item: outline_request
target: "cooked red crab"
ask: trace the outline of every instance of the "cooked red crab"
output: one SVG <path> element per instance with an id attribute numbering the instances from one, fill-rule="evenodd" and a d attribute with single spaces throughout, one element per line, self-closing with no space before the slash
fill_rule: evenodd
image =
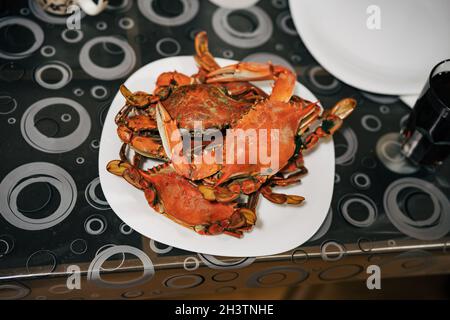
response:
<path id="1" fill-rule="evenodd" d="M 199 72 L 193 76 L 189 76 L 176 72 L 166 72 L 159 75 L 153 95 L 141 91 L 133 93 L 122 84 L 120 91 L 126 99 L 126 104 L 117 115 L 115 120 L 118 126 L 118 135 L 123 142 L 129 144 L 136 151 L 145 156 L 160 159 L 166 159 L 160 140 L 156 135 L 155 106 L 160 102 L 172 117 L 178 121 L 180 127 L 192 131 L 196 122 L 201 122 L 202 130 L 213 129 L 221 129 L 230 125 L 242 117 L 252 106 L 254 102 L 267 96 L 261 89 L 244 81 L 232 81 L 225 83 L 210 84 L 205 82 L 205 75 L 220 68 L 208 50 L 207 37 L 205 32 L 201 32 L 196 36 L 195 43 L 196 54 L 195 59 L 199 66 Z"/>
<path id="2" fill-rule="evenodd" d="M 116 117 L 119 136 L 124 143 L 120 153 L 121 159 L 112 161 L 107 166 L 108 171 L 123 178 L 136 187 L 144 191 L 147 201 L 154 209 L 180 224 L 191 228 L 201 234 L 211 235 L 223 233 L 239 237 L 246 231 L 251 230 L 256 221 L 255 208 L 259 193 L 274 203 L 300 204 L 305 199 L 301 196 L 280 194 L 272 191 L 272 187 L 296 184 L 307 171 L 303 162 L 303 151 L 310 149 L 323 137 L 330 136 L 342 125 L 343 120 L 355 109 L 356 101 L 349 98 L 341 100 L 332 108 L 324 112 L 317 103 L 310 102 L 293 95 L 297 76 L 283 67 L 266 63 L 242 63 L 220 68 L 208 51 L 206 33 L 200 33 L 196 38 L 196 60 L 199 66 L 199 72 L 191 77 L 175 72 L 162 73 L 158 78 L 157 87 L 153 94 L 142 92 L 132 93 L 122 85 L 121 90 L 127 101 L 125 106 Z M 178 147 L 183 145 L 183 129 L 193 131 L 196 121 L 201 121 L 203 130 L 228 128 L 240 131 L 265 129 L 269 133 L 275 128 L 279 134 L 274 142 L 270 138 L 264 145 L 258 140 L 246 144 L 234 151 L 246 155 L 253 153 L 270 155 L 276 153 L 276 163 L 259 160 L 253 163 L 220 162 L 215 160 L 218 154 L 222 155 L 221 159 L 226 159 L 227 140 L 221 145 L 209 146 L 197 152 L 186 154 Z M 147 171 L 140 169 L 141 155 L 171 161 Z M 267 96 L 263 91 L 247 81 L 275 80 L 271 95 Z M 124 156 L 127 145 L 137 152 L 131 162 Z M 240 204 L 245 196 L 250 200 L 244 205 Z M 206 157 L 212 161 L 200 161 Z"/>
<path id="3" fill-rule="evenodd" d="M 207 82 L 226 82 L 236 80 L 258 80 L 275 79 L 275 83 L 270 97 L 256 102 L 252 109 L 240 118 L 231 128 L 235 132 L 244 133 L 251 129 L 255 132 L 266 131 L 268 136 L 275 128 L 278 135 L 276 140 L 268 139 L 262 143 L 259 139 L 251 140 L 243 146 L 234 150 L 234 154 L 241 154 L 248 160 L 244 163 L 237 163 L 235 156 L 230 163 L 227 155 L 228 147 L 226 138 L 222 149 L 208 148 L 200 155 L 194 155 L 194 159 L 190 159 L 180 148 L 182 144 L 182 135 L 179 130 L 178 120 L 173 119 L 162 104 L 157 105 L 157 120 L 159 131 L 166 153 L 172 161 L 171 164 L 177 173 L 193 181 L 208 179 L 208 184 L 200 188 L 208 200 L 233 201 L 242 193 L 249 194 L 255 192 L 282 169 L 286 170 L 290 168 L 289 162 L 296 163 L 295 157 L 300 155 L 302 149 L 308 149 L 314 146 L 319 138 L 331 135 L 340 127 L 344 119 L 354 110 L 357 102 L 353 99 L 344 99 L 322 114 L 322 109 L 315 103 L 310 103 L 300 99 L 292 97 L 296 81 L 296 75 L 283 67 L 258 63 L 241 63 L 213 71 L 207 75 Z M 276 153 L 276 162 L 267 163 L 265 158 L 257 157 L 257 162 L 250 162 L 246 156 L 252 154 L 272 155 L 272 151 Z M 291 203 L 300 203 L 304 198 L 296 196 L 285 196 L 286 202 Z M 263 194 L 270 199 L 270 185 L 266 184 Z M 319 122 L 319 126 L 311 132 L 306 133 L 312 125 Z M 278 177 L 278 185 L 282 184 L 284 180 Z M 215 161 L 206 161 L 202 159 L 212 159 Z"/>
<path id="4" fill-rule="evenodd" d="M 255 202 L 252 208 L 239 207 L 237 203 L 227 203 L 211 202 L 205 199 L 200 192 L 195 184 L 183 177 L 179 175 L 168 165 L 164 164 L 146 171 L 136 168 L 128 162 L 120 160 L 114 160 L 108 164 L 107 169 L 109 172 L 122 177 L 136 187 L 143 190 L 146 198 L 150 206 L 160 213 L 165 215 L 176 222 L 184 226 L 191 228 L 199 234 L 207 235 L 226 234 L 238 237 L 242 236 L 243 232 L 251 230 L 256 222 L 256 215 L 254 210 Z"/>

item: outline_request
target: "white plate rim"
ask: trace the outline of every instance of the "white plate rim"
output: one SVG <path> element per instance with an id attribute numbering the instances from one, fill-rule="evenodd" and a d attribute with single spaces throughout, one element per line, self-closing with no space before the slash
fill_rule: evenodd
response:
<path id="1" fill-rule="evenodd" d="M 412 90 L 408 84 L 396 83 L 395 87 L 392 86 L 392 82 L 387 82 L 379 81 L 375 83 L 361 73 L 355 72 L 356 68 L 346 68 L 344 64 L 336 63 L 336 60 L 330 59 L 330 56 L 326 56 L 326 50 L 323 50 L 320 45 L 320 41 L 315 38 L 312 33 L 308 33 L 307 19 L 303 19 L 303 10 L 295 10 L 300 12 L 298 16 L 293 14 L 295 8 L 301 7 L 304 0 L 289 0 L 289 4 L 292 20 L 301 39 L 304 44 L 313 57 L 318 61 L 318 63 L 339 80 L 355 88 L 369 92 L 384 95 L 414 96 L 419 94 L 421 89 L 421 86 L 425 84 L 425 77 L 424 79 L 424 83 L 416 83 L 415 87 L 420 89 Z"/>

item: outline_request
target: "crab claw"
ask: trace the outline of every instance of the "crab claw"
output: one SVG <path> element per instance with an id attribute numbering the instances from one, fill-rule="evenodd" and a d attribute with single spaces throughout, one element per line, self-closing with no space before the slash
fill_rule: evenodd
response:
<path id="1" fill-rule="evenodd" d="M 222 82 L 249 81 L 267 80 L 271 80 L 278 76 L 280 73 L 288 71 L 286 68 L 278 65 L 274 65 L 270 62 L 266 63 L 252 62 L 241 62 L 236 64 L 227 66 L 210 72 L 207 76 L 207 83 Z"/>
<path id="2" fill-rule="evenodd" d="M 111 160 L 107 165 L 107 171 L 117 176 L 122 176 L 125 170 L 126 170 L 132 167 L 131 166 L 129 163 L 121 161 L 122 160 Z"/>
<path id="3" fill-rule="evenodd" d="M 139 108 L 143 108 L 146 107 L 155 101 L 156 98 L 149 94 L 145 92 L 139 91 L 132 93 L 126 86 L 122 84 L 120 87 L 120 91 L 125 98 L 128 104 L 135 107 Z"/>
<path id="4" fill-rule="evenodd" d="M 333 115 L 343 120 L 349 116 L 353 111 L 356 107 L 357 103 L 355 99 L 351 98 L 345 98 L 336 103 L 337 104 L 325 113 Z"/>
<path id="5" fill-rule="evenodd" d="M 219 69 L 220 67 L 214 59 L 209 50 L 208 46 L 208 42 L 207 33 L 203 31 L 197 34 L 195 38 L 195 46 L 196 54 L 194 57 L 198 65 L 202 68 L 209 72 Z"/>
<path id="6" fill-rule="evenodd" d="M 107 171 L 115 175 L 123 177 L 127 181 L 132 185 L 139 189 L 144 189 L 147 184 L 142 178 L 138 170 L 131 165 L 130 163 L 119 160 L 112 160 L 107 165 Z"/>
<path id="7" fill-rule="evenodd" d="M 157 126 L 165 152 L 171 161 L 171 165 L 177 173 L 191 180 L 200 180 L 210 176 L 219 171 L 220 165 L 214 162 L 210 164 L 202 160 L 206 158 L 210 159 L 215 159 L 215 149 L 207 149 L 200 155 L 194 155 L 193 159 L 184 154 L 183 145 L 183 137 L 177 125 L 176 121 L 172 119 L 170 115 L 164 107 L 159 102 L 156 109 Z"/>
<path id="8" fill-rule="evenodd" d="M 332 108 L 327 110 L 318 118 L 321 122 L 319 126 L 315 130 L 315 131 L 303 138 L 304 144 L 304 149 L 310 149 L 316 145 L 320 138 L 321 138 L 333 135 L 343 124 L 343 120 L 351 114 L 355 108 L 357 103 L 355 99 L 350 98 L 346 98 L 341 100 Z"/>

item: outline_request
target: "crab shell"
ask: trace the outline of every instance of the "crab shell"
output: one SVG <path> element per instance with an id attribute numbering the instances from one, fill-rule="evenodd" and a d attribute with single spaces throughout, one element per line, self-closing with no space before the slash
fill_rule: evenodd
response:
<path id="1" fill-rule="evenodd" d="M 232 98 L 221 88 L 217 86 L 206 84 L 193 84 L 191 85 L 176 87 L 168 97 L 161 102 L 173 119 L 177 119 L 180 127 L 192 131 L 196 121 L 201 121 L 201 125 L 206 129 L 213 128 L 222 128 L 230 124 L 241 117 L 250 110 L 253 103 L 243 101 L 239 101 Z"/>

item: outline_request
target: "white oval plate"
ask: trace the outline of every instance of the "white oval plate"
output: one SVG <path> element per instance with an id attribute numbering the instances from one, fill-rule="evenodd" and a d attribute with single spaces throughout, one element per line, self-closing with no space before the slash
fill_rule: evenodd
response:
<path id="1" fill-rule="evenodd" d="M 104 123 L 99 152 L 99 177 L 104 194 L 113 211 L 128 225 L 141 234 L 164 244 L 195 252 L 216 255 L 242 257 L 270 255 L 287 251 L 300 245 L 313 236 L 325 219 L 330 205 L 334 182 L 334 147 L 331 139 L 322 141 L 316 149 L 305 157 L 306 166 L 309 171 L 300 184 L 287 188 L 279 188 L 280 192 L 302 195 L 307 198 L 303 206 L 284 206 L 276 205 L 261 197 L 257 209 L 258 219 L 255 228 L 241 239 L 225 235 L 211 236 L 202 236 L 186 228 L 155 212 L 146 202 L 143 192 L 131 186 L 124 180 L 107 172 L 105 168 L 110 160 L 119 159 L 118 154 L 122 143 L 117 136 L 114 117 L 124 104 L 124 99 L 119 92 L 112 103 Z M 151 63 L 136 71 L 124 84 L 131 90 L 152 92 L 157 76 L 163 72 L 176 70 L 189 75 L 197 72 L 196 64 L 192 56 L 180 56 L 162 59 Z M 317 101 L 313 94 L 298 82 L 294 93 L 312 101 Z M 231 60 L 217 59 L 221 67 L 235 62 Z M 155 166 L 157 162 L 149 160 L 149 166 Z M 262 89 L 271 92 L 267 83 Z"/>
<path id="2" fill-rule="evenodd" d="M 320 0 L 289 0 L 291 15 L 298 32 L 307 48 L 320 64 L 331 73 L 344 82 L 357 88 L 376 93 L 392 95 L 416 95 L 420 93 L 432 68 L 439 62 L 450 57 L 450 43 L 449 39 L 450 21 L 450 0 L 376 0 Z M 365 10 L 372 5 L 376 5 L 380 10 L 380 30 L 369 29 L 366 25 L 367 19 L 372 15 Z"/>

